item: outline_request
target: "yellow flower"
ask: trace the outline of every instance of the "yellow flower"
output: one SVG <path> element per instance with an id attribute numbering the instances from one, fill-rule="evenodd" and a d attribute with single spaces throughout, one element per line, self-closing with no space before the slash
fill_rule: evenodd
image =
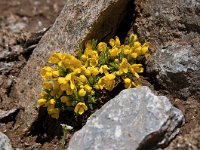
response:
<path id="1" fill-rule="evenodd" d="M 59 117 L 60 109 L 59 108 L 55 108 L 52 113 L 51 116 L 53 118 L 58 119 Z"/>
<path id="2" fill-rule="evenodd" d="M 47 107 L 48 114 L 53 118 L 58 119 L 59 117 L 60 109 L 58 108 L 56 108 L 52 105 L 51 105 Z"/>
<path id="3" fill-rule="evenodd" d="M 90 40 L 86 42 L 85 45 L 85 49 L 92 49 L 92 41 Z"/>
<path id="4" fill-rule="evenodd" d="M 132 59 L 133 58 L 137 58 L 138 54 L 134 52 L 132 53 L 131 54 Z"/>
<path id="5" fill-rule="evenodd" d="M 109 74 L 108 70 L 110 70 L 110 68 L 106 65 L 104 65 L 100 67 L 99 71 L 102 75 L 102 73 L 107 74 Z"/>
<path id="6" fill-rule="evenodd" d="M 52 73 L 52 77 L 57 78 L 55 77 L 59 77 L 59 71 L 53 71 Z"/>
<path id="7" fill-rule="evenodd" d="M 143 69 L 142 64 L 133 64 L 132 66 L 131 64 L 130 70 L 135 77 L 138 78 L 139 78 L 139 77 L 138 73 L 142 73 L 144 71 L 144 67 Z"/>
<path id="8" fill-rule="evenodd" d="M 107 44 L 104 42 L 100 42 L 97 46 L 97 50 L 101 52 L 105 51 L 107 47 Z"/>
<path id="9" fill-rule="evenodd" d="M 116 35 L 115 40 L 114 39 L 110 39 L 109 43 L 112 47 L 116 47 L 114 46 L 119 47 L 120 45 L 120 41 L 118 35 L 117 37 Z"/>
<path id="10" fill-rule="evenodd" d="M 41 107 L 42 106 L 48 101 L 45 99 L 39 99 L 37 102 L 37 106 Z"/>
<path id="11" fill-rule="evenodd" d="M 55 89 L 59 89 L 60 87 L 60 85 L 57 80 L 54 80 L 53 83 L 53 88 Z"/>
<path id="12" fill-rule="evenodd" d="M 80 114 L 81 116 L 84 112 L 85 111 L 89 110 L 88 109 L 88 108 L 85 103 L 81 102 L 79 102 L 76 106 L 74 110 L 74 112 Z"/>
<path id="13" fill-rule="evenodd" d="M 48 94 L 44 91 L 42 91 L 40 94 L 40 98 L 43 98 Z"/>
<path id="14" fill-rule="evenodd" d="M 124 48 L 124 54 L 128 55 L 129 54 L 131 53 L 131 50 L 129 45 L 125 45 Z"/>
<path id="15" fill-rule="evenodd" d="M 48 80 L 47 79 L 52 77 L 52 74 L 53 68 L 49 67 L 50 66 L 45 66 L 42 70 L 40 74 L 44 80 Z"/>
<path id="16" fill-rule="evenodd" d="M 52 83 L 50 82 L 44 82 L 43 85 L 44 90 L 45 89 L 49 89 L 53 88 Z"/>
<path id="17" fill-rule="evenodd" d="M 54 97 L 59 98 L 63 93 L 62 89 L 53 89 L 50 93 L 51 96 Z"/>
<path id="18" fill-rule="evenodd" d="M 85 75 L 80 75 L 79 77 L 81 82 L 83 82 L 83 83 L 88 81 Z"/>
<path id="19" fill-rule="evenodd" d="M 84 85 L 82 85 L 79 87 L 83 89 L 86 90 L 89 94 L 92 90 L 92 87 L 87 84 L 83 86 Z"/>
<path id="20" fill-rule="evenodd" d="M 66 89 L 66 94 L 68 95 L 72 95 L 74 92 L 75 91 L 69 88 Z"/>
<path id="21" fill-rule="evenodd" d="M 86 91 L 84 89 L 80 89 L 78 93 L 79 96 L 84 97 L 86 95 Z"/>
<path id="22" fill-rule="evenodd" d="M 101 89 L 105 88 L 107 90 L 112 91 L 115 86 L 115 82 L 114 78 L 115 80 L 115 75 L 113 74 L 106 74 L 105 76 L 100 79 L 99 80 L 96 86 L 94 87 L 97 89 Z"/>
<path id="23" fill-rule="evenodd" d="M 137 41 L 135 42 L 134 43 L 133 52 L 138 53 L 136 54 L 141 55 L 141 48 L 142 50 L 141 43 Z"/>
<path id="24" fill-rule="evenodd" d="M 131 34 L 129 38 L 131 43 L 135 43 L 133 42 L 137 41 L 137 39 L 138 39 L 136 34 Z"/>
<path id="25" fill-rule="evenodd" d="M 101 89 L 101 91 L 104 87 L 104 82 L 103 77 L 99 79 L 98 82 L 94 87 L 96 89 Z"/>
<path id="26" fill-rule="evenodd" d="M 84 54 L 83 55 L 82 54 L 80 58 L 82 61 L 86 61 L 88 57 Z"/>
<path id="27" fill-rule="evenodd" d="M 105 85 L 104 86 L 106 90 L 112 91 L 115 86 L 115 82 L 114 78 L 115 80 L 115 75 L 113 74 L 106 74 L 108 75 L 104 76 L 104 83 Z"/>
<path id="28" fill-rule="evenodd" d="M 99 71 L 97 67 L 88 67 L 87 69 L 90 71 L 92 76 L 95 76 L 99 74 Z"/>
<path id="29" fill-rule="evenodd" d="M 55 105 L 56 102 L 55 99 L 51 99 L 47 102 L 48 104 L 49 105 Z"/>
<path id="30" fill-rule="evenodd" d="M 125 86 L 124 84 L 125 88 L 131 88 L 131 82 L 132 84 L 131 79 L 127 78 L 124 79 L 124 82 Z"/>
<path id="31" fill-rule="evenodd" d="M 58 79 L 58 83 L 61 84 L 66 84 L 67 82 L 66 78 L 62 77 L 59 77 Z"/>
<path id="32" fill-rule="evenodd" d="M 81 68 L 78 68 L 74 69 L 72 74 L 77 75 L 75 74 L 80 74 L 81 72 Z"/>
<path id="33" fill-rule="evenodd" d="M 91 49 L 86 48 L 84 53 L 85 54 L 81 56 L 81 60 L 85 61 L 84 65 L 87 67 L 88 65 L 93 66 L 94 66 L 94 67 L 98 65 L 99 55 L 98 57 L 98 52 Z"/>
<path id="34" fill-rule="evenodd" d="M 63 58 L 63 54 L 61 53 L 52 53 L 48 61 L 48 62 L 52 64 L 56 64 L 60 62 Z"/>
<path id="35" fill-rule="evenodd" d="M 111 57 L 115 57 L 118 56 L 121 51 L 121 49 L 116 47 L 113 47 L 112 50 L 111 48 L 109 52 Z"/>
<path id="36" fill-rule="evenodd" d="M 72 105 L 71 104 L 69 97 L 65 96 L 63 96 L 60 98 L 62 103 L 64 103 L 68 106 Z"/>
<path id="37" fill-rule="evenodd" d="M 121 63 L 120 64 L 119 72 L 120 74 L 127 73 L 128 73 L 130 64 L 128 62 L 126 58 L 123 58 Z"/>
<path id="38" fill-rule="evenodd" d="M 98 65 L 98 58 L 90 58 L 88 59 L 90 64 L 90 65 L 94 67 Z"/>
<path id="39" fill-rule="evenodd" d="M 70 73 L 65 76 L 67 77 L 60 77 L 58 78 L 58 82 L 60 85 L 61 90 L 64 91 L 66 90 L 67 95 L 71 95 L 76 89 L 75 80 L 79 80 L 80 79 L 73 74 L 74 73 Z"/>
<path id="40" fill-rule="evenodd" d="M 91 75 L 91 71 L 84 66 L 82 66 L 81 69 L 81 73 L 87 76 L 90 76 Z"/>
<path id="41" fill-rule="evenodd" d="M 144 43 L 142 46 L 141 51 L 144 56 L 148 51 L 149 45 L 148 43 Z"/>
<path id="42" fill-rule="evenodd" d="M 87 54 L 91 57 L 89 58 L 88 58 L 90 65 L 94 67 L 98 65 L 98 59 L 99 61 L 98 53 L 95 51 L 91 51 L 91 53 Z"/>
<path id="43" fill-rule="evenodd" d="M 80 68 L 82 65 L 81 61 L 76 58 L 73 56 L 69 54 L 65 54 L 63 60 L 62 61 L 63 65 L 67 68 L 69 68 L 73 70 L 77 68 Z"/>

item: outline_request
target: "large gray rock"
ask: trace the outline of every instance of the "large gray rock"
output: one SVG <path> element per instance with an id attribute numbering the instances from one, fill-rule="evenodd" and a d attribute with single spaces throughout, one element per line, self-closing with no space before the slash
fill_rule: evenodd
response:
<path id="1" fill-rule="evenodd" d="M 145 0 L 147 1 L 135 0 L 136 10 L 138 14 L 135 24 L 134 28 L 138 30 L 137 31 L 141 38 L 146 40 L 151 43 L 151 50 L 155 53 L 150 61 L 149 65 L 147 67 L 148 72 L 156 77 L 156 83 L 168 90 L 176 96 L 186 98 L 194 95 L 198 99 L 200 99 L 200 62 L 199 64 L 200 57 L 200 53 L 199 49 L 200 45 L 200 15 L 199 10 L 200 6 L 200 2 L 196 0 L 180 0 L 176 1 L 172 0 Z"/>
<path id="2" fill-rule="evenodd" d="M 188 97 L 193 95 L 197 96 L 195 97 L 200 100 L 200 52 L 198 48 L 191 45 L 185 44 L 180 45 L 177 43 L 171 43 L 166 47 L 161 49 L 154 54 L 148 65 L 147 71 L 152 74 L 156 74 L 155 78 L 156 76 L 157 81 L 161 86 L 170 91 L 174 94 L 176 94 L 180 95 L 186 99 Z M 200 44 L 195 44 L 199 45 L 200 47 Z"/>
<path id="3" fill-rule="evenodd" d="M 12 145 L 11 147 L 10 141 L 6 135 L 1 132 L 0 133 L 0 150 L 12 150 Z"/>
<path id="4" fill-rule="evenodd" d="M 20 127 L 24 128 L 28 127 L 32 124 L 36 117 L 37 113 L 34 108 L 37 99 L 42 86 L 41 83 L 40 73 L 41 69 L 47 62 L 48 58 L 52 52 L 62 52 L 75 53 L 75 47 L 83 41 L 94 38 L 99 40 L 107 38 L 113 37 L 121 22 L 128 11 L 127 7 L 128 7 L 131 0 L 72 0 L 67 0 L 65 5 L 62 11 L 52 27 L 43 37 L 36 48 L 28 61 L 27 65 L 23 68 L 20 74 L 17 82 L 12 91 L 12 95 L 16 96 L 17 99 L 19 99 L 19 105 L 25 108 L 25 113 L 21 116 L 24 120 L 24 124 Z"/>
<path id="5" fill-rule="evenodd" d="M 135 88 L 123 90 L 121 93 L 107 103 L 99 110 L 92 115 L 88 120 L 86 124 L 82 129 L 75 133 L 69 143 L 68 150 L 125 150 L 146 149 L 150 149 L 156 146 L 161 145 L 167 144 L 179 131 L 180 125 L 184 122 L 184 118 L 182 112 L 176 108 L 172 106 L 168 99 L 163 96 L 158 96 L 154 95 L 148 87 L 141 87 L 139 88 Z"/>

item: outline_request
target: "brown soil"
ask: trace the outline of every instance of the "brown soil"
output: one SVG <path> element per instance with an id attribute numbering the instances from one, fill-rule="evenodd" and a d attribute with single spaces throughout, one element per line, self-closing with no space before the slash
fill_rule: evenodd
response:
<path id="1" fill-rule="evenodd" d="M 24 48 L 23 44 L 26 39 L 31 37 L 33 32 L 35 33 L 41 30 L 48 28 L 55 20 L 61 9 L 64 4 L 64 0 L 8 0 L 0 0 L 0 70 L 0 110 L 10 110 L 14 108 L 17 108 L 16 112 L 5 118 L 0 120 L 0 131 L 6 134 L 10 138 L 13 148 L 20 150 L 25 149 L 29 150 L 30 149 L 59 150 L 62 149 L 61 137 L 50 137 L 44 133 L 41 135 L 38 133 L 34 135 L 23 135 L 26 133 L 20 133 L 17 129 L 21 123 L 20 117 L 18 117 L 20 113 L 23 113 L 22 108 L 18 108 L 17 106 L 17 100 L 9 97 L 9 93 L 13 83 L 17 78 L 20 71 L 26 63 L 32 52 L 31 50 L 27 52 Z M 184 112 L 185 118 L 185 125 L 181 129 L 179 134 L 170 144 L 165 150 L 171 150 L 175 149 L 180 150 L 196 150 L 200 149 L 200 104 L 194 98 L 190 97 L 185 101 L 181 99 L 174 98 L 170 98 L 172 103 L 178 108 Z M 72 136 L 69 134 L 64 138 L 68 140 Z"/>

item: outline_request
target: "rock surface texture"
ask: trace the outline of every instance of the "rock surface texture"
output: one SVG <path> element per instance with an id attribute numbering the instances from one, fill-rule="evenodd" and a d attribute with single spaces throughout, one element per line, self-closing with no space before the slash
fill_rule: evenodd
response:
<path id="1" fill-rule="evenodd" d="M 5 111 L 0 109 L 0 120 L 9 116 L 10 115 L 11 115 L 17 111 L 17 109 L 13 109 L 8 111 Z"/>
<path id="2" fill-rule="evenodd" d="M 167 144 L 179 131 L 179 127 L 181 126 L 184 121 L 184 118 L 182 112 L 176 108 L 172 106 L 168 99 L 163 96 L 157 96 L 153 94 L 149 88 L 144 86 L 142 87 L 123 90 L 121 93 L 107 103 L 99 110 L 92 115 L 88 120 L 85 126 L 80 130 L 76 132 L 70 141 L 69 145 L 68 150 L 122 150 L 149 149 Z"/>
<path id="3" fill-rule="evenodd" d="M 37 113 L 34 108 L 39 93 L 41 89 L 41 79 L 39 75 L 41 69 L 46 63 L 49 56 L 52 52 L 62 52 L 75 53 L 75 47 L 83 41 L 89 39 L 95 38 L 99 40 L 108 38 L 113 37 L 115 33 L 124 17 L 123 15 L 126 15 L 127 7 L 129 6 L 130 0 L 125 1 L 123 0 L 67 0 L 65 5 L 62 11 L 52 27 L 43 37 L 34 51 L 26 65 L 22 70 L 20 74 L 17 82 L 13 89 L 13 93 L 19 100 L 19 105 L 25 108 L 25 113 L 22 117 L 26 123 L 20 127 L 24 128 L 29 127 L 33 122 L 37 115 Z"/>
<path id="4" fill-rule="evenodd" d="M 12 150 L 12 146 L 10 145 L 10 141 L 6 135 L 1 132 L 0 133 L 0 150 Z"/>
<path id="5" fill-rule="evenodd" d="M 200 127 L 198 126 L 194 128 L 192 132 L 183 136 L 179 136 L 173 141 L 175 142 L 170 143 L 168 147 L 166 148 L 163 149 L 165 150 L 181 150 L 185 149 L 190 150 L 199 150 L 200 144 L 198 140 L 200 136 Z"/>
<path id="6" fill-rule="evenodd" d="M 147 67 L 147 72 L 155 76 L 156 82 L 158 84 L 169 91 L 176 96 L 186 98 L 190 96 L 194 96 L 200 100 L 200 53 L 199 49 L 200 45 L 200 2 L 195 0 L 180 0 L 176 1 L 170 0 L 167 1 L 163 0 L 149 0 L 143 1 L 137 0 L 135 1 L 136 9 L 138 15 L 136 19 L 135 27 L 141 38 L 146 40 L 151 43 L 151 49 L 155 52 Z"/>

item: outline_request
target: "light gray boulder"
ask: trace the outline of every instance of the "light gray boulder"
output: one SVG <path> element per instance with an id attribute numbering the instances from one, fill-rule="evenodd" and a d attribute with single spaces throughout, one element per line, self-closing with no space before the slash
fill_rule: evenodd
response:
<path id="1" fill-rule="evenodd" d="M 91 116 L 88 120 L 85 126 L 74 134 L 71 140 L 70 139 L 68 150 L 123 150 L 150 149 L 158 146 L 162 146 L 168 144 L 170 140 L 174 138 L 178 134 L 180 127 L 184 121 L 184 117 L 181 111 L 171 105 L 167 97 L 161 96 L 157 96 L 147 87 L 143 87 L 137 88 L 133 88 L 124 90 L 118 95 L 105 104 L 105 105 Z"/>
<path id="2" fill-rule="evenodd" d="M 0 133 L 0 150 L 12 150 L 12 146 L 11 146 L 9 138 L 4 134 L 1 132 Z"/>

